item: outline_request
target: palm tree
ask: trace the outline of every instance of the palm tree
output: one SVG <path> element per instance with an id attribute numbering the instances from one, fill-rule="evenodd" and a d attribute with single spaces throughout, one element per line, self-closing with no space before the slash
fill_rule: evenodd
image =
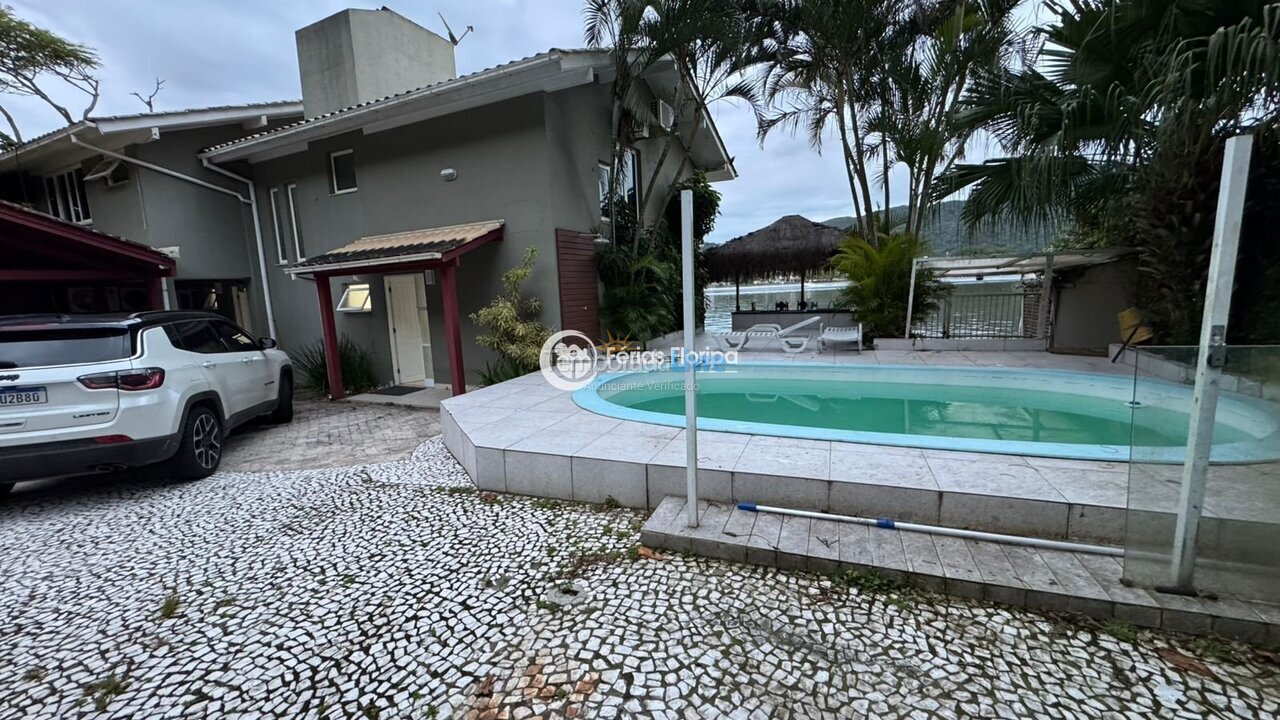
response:
<path id="1" fill-rule="evenodd" d="M 965 219 L 971 226 L 1001 216 L 1031 224 L 1066 218 L 1090 225 L 1106 224 L 1108 214 L 1125 212 L 1123 200 L 1136 181 L 1136 171 L 1151 162 L 1162 135 L 1196 126 L 1205 151 L 1212 139 L 1274 124 L 1280 83 L 1280 4 L 1258 0 L 1172 2 L 1157 0 L 1048 0 L 1045 5 L 1056 17 L 1052 23 L 1036 30 L 1043 44 L 1039 61 L 1021 69 L 979 73 L 953 118 L 962 128 L 987 131 L 1006 155 L 978 164 L 957 164 L 946 173 L 938 188 L 942 196 L 968 189 Z"/>
<path id="2" fill-rule="evenodd" d="M 820 150 L 833 125 L 840 143 L 857 227 L 863 237 L 876 239 L 883 230 L 920 231 L 938 173 L 946 171 L 963 153 L 973 130 L 951 122 L 952 111 L 976 71 L 997 69 L 1018 56 L 1019 38 L 1011 16 L 1020 0 L 937 0 L 921 3 L 898 0 L 793 0 L 776 5 L 771 55 L 764 95 L 773 110 L 760 124 L 761 139 L 775 128 L 804 129 L 813 148 Z M 893 168 L 901 164 L 908 172 L 907 212 L 898 219 L 886 215 L 893 204 L 888 181 Z M 878 218 L 872 184 L 880 185 L 885 216 Z"/>
<path id="3" fill-rule="evenodd" d="M 691 145 L 705 128 L 709 105 L 721 100 L 743 101 L 753 112 L 758 101 L 757 82 L 748 71 L 760 58 L 761 15 L 750 11 L 760 0 L 587 0 L 584 11 L 586 43 L 593 48 L 611 48 L 616 70 L 613 86 L 614 183 L 620 176 L 618 170 L 627 149 L 634 143 L 634 130 L 643 126 L 666 137 L 648 181 L 640 184 L 640 227 L 671 199 L 671 184 L 655 205 L 654 191 L 684 127 L 689 129 L 685 143 Z M 639 80 L 661 62 L 673 62 L 677 71 L 674 87 L 655 87 L 652 80 Z M 667 129 L 655 115 L 647 90 L 669 102 L 675 113 L 674 123 Z M 692 171 L 692 158 L 686 153 L 674 176 L 685 177 Z"/>

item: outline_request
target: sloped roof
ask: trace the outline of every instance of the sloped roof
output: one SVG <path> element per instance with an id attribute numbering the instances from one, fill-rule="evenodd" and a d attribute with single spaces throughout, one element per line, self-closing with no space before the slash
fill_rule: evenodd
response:
<path id="1" fill-rule="evenodd" d="M 846 237 L 845 231 L 795 215 L 787 215 L 765 227 L 716 246 L 709 247 L 705 252 L 711 281 L 721 281 L 765 279 L 824 268 Z"/>
<path id="2" fill-rule="evenodd" d="M 365 237 L 346 245 L 292 265 L 286 271 L 292 274 L 311 274 L 327 269 L 375 266 L 411 261 L 442 259 L 447 254 L 455 254 L 466 246 L 500 239 L 504 225 L 503 219 L 415 230 Z"/>
<path id="3" fill-rule="evenodd" d="M 131 261 L 144 265 L 161 275 L 171 275 L 175 266 L 175 259 L 150 246 L 62 219 L 17 203 L 0 200 L 0 223 L 39 233 L 42 238 L 55 237 L 67 239 L 112 255 L 126 257 Z M 0 238 L 0 243 L 15 240 L 16 236 Z M 85 255 L 85 260 L 92 262 L 92 255 Z"/>
<path id="4" fill-rule="evenodd" d="M 353 105 L 267 131 L 260 132 L 209 147 L 201 151 L 201 156 L 213 156 L 220 151 L 254 142 L 268 137 L 292 132 L 304 127 L 313 126 L 339 116 L 346 116 L 367 108 L 384 105 L 390 102 L 424 94 L 428 91 L 435 91 L 500 76 L 514 66 L 549 60 L 558 55 L 581 55 L 595 53 L 607 55 L 607 51 L 578 48 L 565 49 L 552 48 L 545 52 L 501 64 L 449 79 Z"/>
<path id="5" fill-rule="evenodd" d="M 275 114 L 294 112 L 301 114 L 302 105 L 300 100 L 282 100 L 253 103 L 210 106 L 167 111 L 109 115 L 94 115 L 80 121 L 28 139 L 22 143 L 0 154 L 0 159 L 23 152 L 30 147 L 44 142 L 57 136 L 64 135 L 98 124 L 121 121 L 144 120 L 162 126 L 169 123 L 203 113 L 233 112 L 242 111 L 247 117 L 264 113 Z"/>

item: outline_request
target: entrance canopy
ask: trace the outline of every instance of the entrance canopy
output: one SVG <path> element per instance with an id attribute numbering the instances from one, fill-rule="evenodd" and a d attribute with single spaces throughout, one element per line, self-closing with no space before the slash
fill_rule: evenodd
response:
<path id="1" fill-rule="evenodd" d="M 1136 253 L 1135 249 L 1121 248 L 1107 248 L 1092 250 L 1074 250 L 1058 252 L 1030 254 L 1013 254 L 983 257 L 925 257 L 917 259 L 917 271 L 932 271 L 938 278 L 969 278 L 986 276 L 1034 274 L 1071 268 L 1105 264 Z"/>
<path id="2" fill-rule="evenodd" d="M 338 343 L 330 278 L 340 275 L 395 274 L 439 270 L 446 340 L 449 357 L 452 391 L 455 396 L 465 392 L 465 373 L 463 363 L 456 272 L 462 256 L 488 243 L 503 239 L 504 220 L 493 220 L 474 223 L 423 229 L 366 237 L 331 251 L 310 258 L 285 269 L 291 275 L 311 278 L 316 281 L 330 394 L 333 399 L 345 397 L 338 350 Z"/>

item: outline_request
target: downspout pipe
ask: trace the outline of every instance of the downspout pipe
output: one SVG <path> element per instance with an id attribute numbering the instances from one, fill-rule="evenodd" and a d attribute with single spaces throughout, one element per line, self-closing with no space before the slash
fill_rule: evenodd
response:
<path id="1" fill-rule="evenodd" d="M 261 277 L 264 306 L 267 318 L 269 333 L 272 338 L 278 338 L 277 330 L 268 276 L 268 267 L 265 254 L 260 218 L 256 196 L 256 190 L 255 183 L 251 179 L 232 172 L 213 164 L 206 158 L 201 158 L 203 166 L 209 170 L 245 184 L 248 190 L 250 208 L 252 216 L 257 258 Z"/>
<path id="2" fill-rule="evenodd" d="M 742 502 L 737 504 L 738 509 L 753 512 L 760 512 L 862 525 L 983 541 L 1031 547 L 1042 549 L 1123 557 L 1123 548 L 1051 540 L 921 524 L 898 522 L 889 518 L 865 518 L 799 510 Z"/>
<path id="3" fill-rule="evenodd" d="M 276 338 L 276 325 L 269 286 L 254 184 L 248 179 L 212 165 L 206 159 L 202 160 L 203 165 L 210 170 L 244 183 L 248 186 L 249 193 L 248 198 L 238 192 L 179 172 L 171 169 L 90 144 L 80 139 L 72 132 L 69 137 L 73 145 L 78 145 L 98 154 L 233 197 L 241 202 L 250 206 L 253 217 L 254 231 L 260 271 L 262 278 L 264 302 L 270 336 Z M 168 292 L 164 297 L 168 303 Z M 89 127 L 97 127 L 90 122 Z"/>

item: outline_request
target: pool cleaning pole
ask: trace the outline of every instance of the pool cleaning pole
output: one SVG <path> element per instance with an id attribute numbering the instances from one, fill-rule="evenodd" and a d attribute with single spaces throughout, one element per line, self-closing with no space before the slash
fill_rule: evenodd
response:
<path id="1" fill-rule="evenodd" d="M 684 376 L 686 430 L 686 471 L 688 527 L 698 527 L 697 490 L 697 436 L 695 366 L 691 359 L 693 355 L 696 317 L 695 310 L 693 227 L 693 190 L 681 190 L 683 316 Z"/>

